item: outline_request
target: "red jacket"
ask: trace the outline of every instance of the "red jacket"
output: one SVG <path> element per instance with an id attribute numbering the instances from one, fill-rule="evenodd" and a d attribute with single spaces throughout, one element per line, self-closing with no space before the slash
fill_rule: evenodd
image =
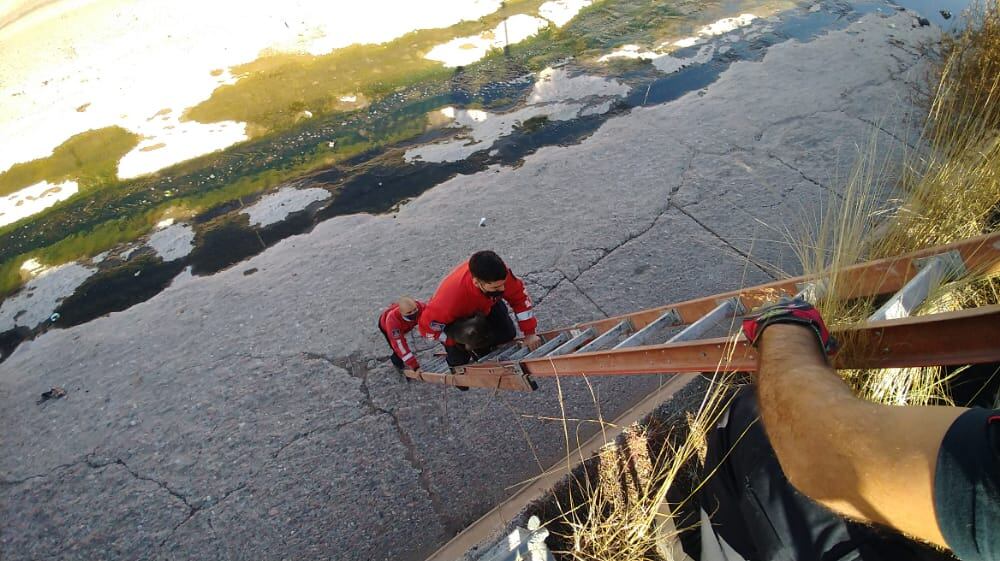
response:
<path id="1" fill-rule="evenodd" d="M 445 335 L 444 328 L 453 321 L 471 316 L 478 312 L 487 315 L 497 300 L 487 296 L 475 286 L 467 261 L 457 266 L 448 276 L 443 279 L 424 311 L 420 315 L 418 322 L 419 333 L 424 337 L 440 341 L 449 346 L 455 345 L 454 341 Z M 521 280 L 508 269 L 502 298 L 509 303 L 515 314 L 521 331 L 526 335 L 534 334 L 537 326 L 532 303 Z"/>
<path id="2" fill-rule="evenodd" d="M 379 319 L 379 325 L 384 331 L 389 340 L 393 351 L 410 369 L 415 370 L 419 369 L 419 364 L 415 355 L 411 352 L 405 336 L 417 325 L 417 321 L 410 322 L 405 320 L 400 313 L 398 304 L 394 303 L 382 313 Z M 424 303 L 416 300 L 418 319 L 426 308 Z"/>

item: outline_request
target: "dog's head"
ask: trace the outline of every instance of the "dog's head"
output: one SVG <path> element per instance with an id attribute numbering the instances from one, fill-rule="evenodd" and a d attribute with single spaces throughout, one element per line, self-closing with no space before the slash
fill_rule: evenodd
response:
<path id="1" fill-rule="evenodd" d="M 445 328 L 446 335 L 464 347 L 471 352 L 483 351 L 488 348 L 491 342 L 486 318 L 481 312 L 469 317 L 454 321 Z"/>

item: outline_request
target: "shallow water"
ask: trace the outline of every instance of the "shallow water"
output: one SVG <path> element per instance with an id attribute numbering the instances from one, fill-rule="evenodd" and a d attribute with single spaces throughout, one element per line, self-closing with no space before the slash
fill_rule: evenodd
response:
<path id="1" fill-rule="evenodd" d="M 972 4 L 969 0 L 895 0 L 897 4 L 920 13 L 934 24 L 946 30 L 953 30 L 960 26 L 962 22 L 961 13 Z M 951 13 L 951 17 L 946 19 L 942 14 L 941 11 L 947 11 Z"/>

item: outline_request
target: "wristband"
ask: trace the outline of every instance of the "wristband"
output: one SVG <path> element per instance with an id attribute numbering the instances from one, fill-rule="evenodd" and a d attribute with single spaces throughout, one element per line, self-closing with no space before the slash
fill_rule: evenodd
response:
<path id="1" fill-rule="evenodd" d="M 756 347 L 761 335 L 766 327 L 779 323 L 804 325 L 810 327 L 817 337 L 822 352 L 827 355 L 834 355 L 838 349 L 838 341 L 831 336 L 819 312 L 809 303 L 799 298 L 794 299 L 783 297 L 777 303 L 764 306 L 756 310 L 742 321 L 742 331 L 752 345 Z"/>

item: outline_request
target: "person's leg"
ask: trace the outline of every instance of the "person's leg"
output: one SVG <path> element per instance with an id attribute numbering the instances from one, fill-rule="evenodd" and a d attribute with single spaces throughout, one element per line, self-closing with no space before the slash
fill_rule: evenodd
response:
<path id="1" fill-rule="evenodd" d="M 517 332 L 509 313 L 507 305 L 501 300 L 494 304 L 486 318 L 489 328 L 492 341 L 491 347 L 493 348 L 511 341 L 516 337 Z"/>
<path id="2" fill-rule="evenodd" d="M 453 367 L 468 364 L 471 360 L 471 355 L 463 348 L 457 345 L 453 346 L 445 346 L 446 354 L 446 360 L 449 366 Z"/>
<path id="3" fill-rule="evenodd" d="M 446 358 L 447 364 L 451 367 L 461 366 L 471 362 L 472 356 L 463 347 L 455 345 L 457 346 L 445 346 L 446 352 Z M 467 391 L 469 388 L 465 386 L 454 386 L 461 391 Z"/>
<path id="4" fill-rule="evenodd" d="M 785 559 L 863 559 L 867 561 L 923 558 L 924 548 L 899 536 L 890 534 L 844 519 L 797 491 L 785 477 L 759 419 L 759 410 L 753 388 L 745 387 L 739 391 L 716 428 L 709 432 L 703 479 L 710 476 L 699 492 L 702 511 L 710 514 L 711 525 L 704 527 L 731 551 L 725 557 L 732 560 L 736 552 L 744 558 L 766 561 Z"/>
<path id="5" fill-rule="evenodd" d="M 378 329 L 382 334 L 390 348 L 390 360 L 394 366 L 400 371 L 404 370 L 407 366 L 405 364 L 392 347 L 392 344 L 387 334 L 378 321 L 377 323 Z"/>

